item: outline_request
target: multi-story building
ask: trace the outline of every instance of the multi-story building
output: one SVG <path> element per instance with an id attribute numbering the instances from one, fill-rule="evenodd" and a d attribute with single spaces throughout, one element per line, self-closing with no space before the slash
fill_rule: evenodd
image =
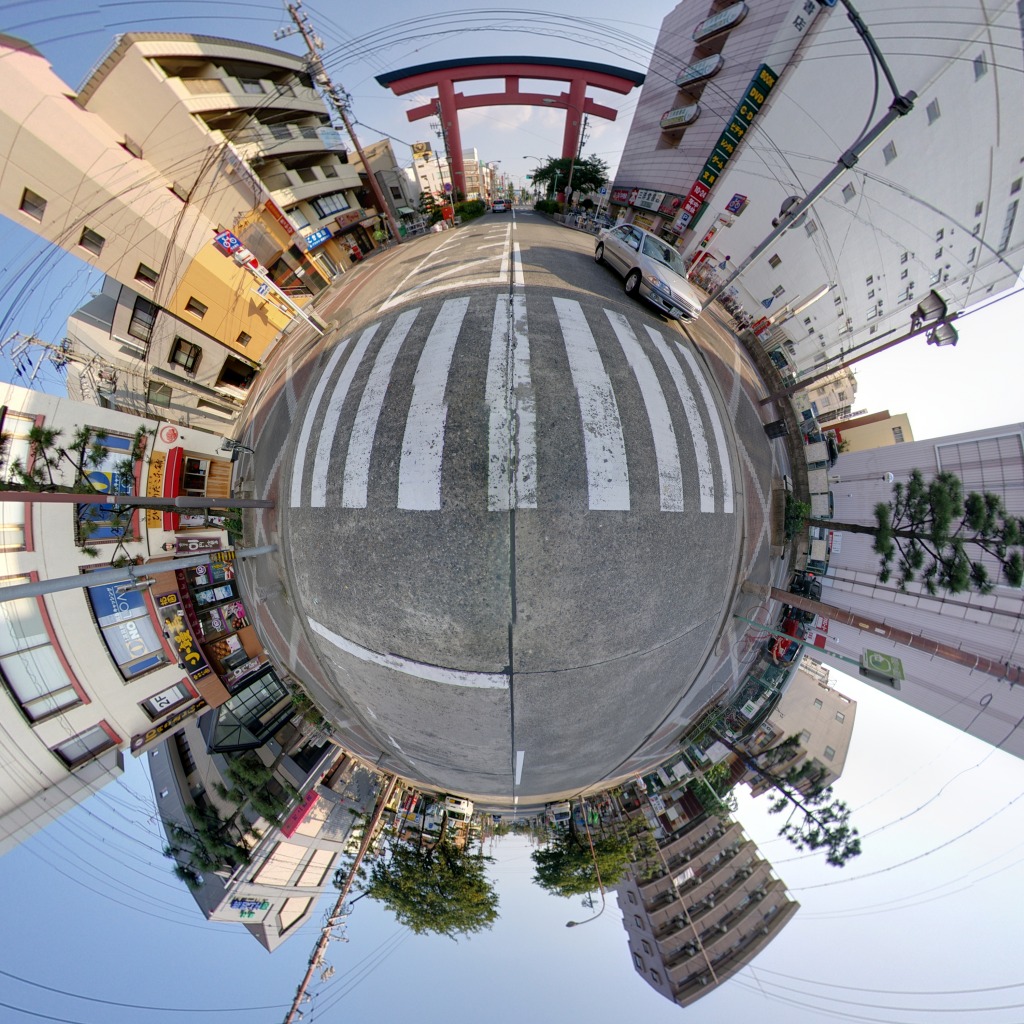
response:
<path id="1" fill-rule="evenodd" d="M 832 422 L 828 426 L 835 431 L 837 441 L 841 443 L 843 452 L 851 452 L 909 442 L 914 440 L 913 434 L 908 415 L 904 413 L 892 414 L 887 410 Z"/>
<path id="2" fill-rule="evenodd" d="M 362 147 L 369 166 L 369 172 L 374 175 L 393 219 L 407 233 L 422 228 L 423 215 L 418 211 L 419 191 L 397 162 L 390 140 L 385 139 Z M 366 173 L 358 157 L 353 157 L 354 166 L 362 173 Z"/>
<path id="3" fill-rule="evenodd" d="M 1016 726 L 1024 717 L 1024 687 L 971 666 L 976 655 L 1012 668 L 1024 666 L 1024 592 L 1003 582 L 991 557 L 969 548 L 968 555 L 984 564 L 996 585 L 989 595 L 976 592 L 928 594 L 920 583 L 909 583 L 904 593 L 896 588 L 895 577 L 885 584 L 878 582 L 879 557 L 872 548 L 873 536 L 843 530 L 843 523 L 873 525 L 875 505 L 892 499 L 892 481 L 905 483 L 915 468 L 928 480 L 941 471 L 960 477 L 965 492 L 992 492 L 1000 496 L 1011 516 L 1024 516 L 1024 423 L 843 453 L 835 464 L 832 488 L 835 509 L 822 602 L 959 649 L 959 661 L 950 661 L 834 620 L 823 626 L 828 641 L 817 656 L 843 671 L 846 664 L 833 654 L 860 659 L 867 650 L 900 658 L 905 678 L 891 678 L 888 683 L 866 680 L 879 689 L 950 724 L 1019 756 L 1024 756 L 1024 737 Z"/>
<path id="4" fill-rule="evenodd" d="M 682 1006 L 688 1006 L 748 965 L 775 937 L 799 908 L 752 840 L 747 838 L 739 824 L 727 818 L 701 813 L 658 842 L 658 854 L 649 861 L 634 863 L 627 877 L 615 887 L 634 967 L 649 985 L 666 998 Z"/>
<path id="5" fill-rule="evenodd" d="M 793 370 L 819 368 L 852 347 L 909 327 L 912 312 L 930 290 L 936 289 L 951 309 L 961 308 L 1012 285 L 1021 270 L 1024 230 L 1018 211 L 1022 178 L 1014 108 L 1004 90 L 1024 72 L 1021 10 L 1006 0 L 964 16 L 954 0 L 930 3 L 910 36 L 902 28 L 903 12 L 882 0 L 864 0 L 857 8 L 878 41 L 900 91 L 918 93 L 912 111 L 894 122 L 840 179 L 735 282 L 732 298 L 752 320 L 789 317 L 785 324 L 760 335 L 769 346 L 788 346 Z M 757 4 L 678 5 L 665 19 L 613 187 L 619 214 L 676 240 L 685 253 L 704 258 L 718 280 L 767 236 L 787 199 L 805 196 L 892 102 L 884 82 L 876 91 L 872 59 L 840 7 L 830 10 L 808 0 L 772 0 Z M 935 174 L 935 166 L 956 152 L 957 174 Z"/>
<path id="6" fill-rule="evenodd" d="M 291 722 L 259 754 L 261 763 L 273 772 L 266 797 L 287 802 L 290 793 L 291 810 L 279 825 L 272 825 L 249 805 L 243 807 L 246 822 L 259 831 L 245 864 L 201 872 L 190 888 L 198 906 L 209 920 L 241 924 L 271 953 L 310 919 L 322 894 L 338 893 L 331 882 L 342 854 L 352 852 L 353 835 L 363 815 L 371 814 L 377 790 L 372 775 L 332 744 L 305 735 Z M 219 815 L 231 815 L 238 808 L 221 795 L 220 786 L 231 791 L 230 752 L 209 753 L 208 715 L 189 722 L 148 754 L 149 768 L 163 826 L 191 827 L 186 807 L 216 808 Z M 189 874 L 190 856 L 182 844 L 169 829 L 170 848 Z"/>
<path id="7" fill-rule="evenodd" d="M 806 656 L 789 681 L 778 703 L 743 744 L 752 755 L 762 755 L 793 737 L 797 738 L 795 745 L 787 750 L 785 756 L 771 761 L 770 770 L 775 776 L 786 777 L 792 770 L 799 774 L 794 785 L 802 790 L 822 789 L 831 785 L 842 775 L 852 735 L 856 713 L 856 702 L 829 686 L 828 668 Z M 754 772 L 748 772 L 746 779 L 755 795 L 765 792 L 770 786 Z"/>

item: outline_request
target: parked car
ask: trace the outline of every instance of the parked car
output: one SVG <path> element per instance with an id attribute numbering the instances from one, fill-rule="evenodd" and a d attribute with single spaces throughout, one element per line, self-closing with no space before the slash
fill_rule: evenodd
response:
<path id="1" fill-rule="evenodd" d="M 507 212 L 509 208 L 508 204 L 505 200 L 499 199 L 492 202 L 492 212 Z"/>
<path id="2" fill-rule="evenodd" d="M 595 245 L 595 260 L 599 263 L 606 262 L 625 278 L 625 290 L 629 295 L 642 297 L 671 317 L 689 322 L 697 319 L 702 313 L 702 302 L 697 291 L 686 278 L 686 265 L 678 251 L 655 235 L 629 224 L 625 224 L 601 232 Z"/>
<path id="3" fill-rule="evenodd" d="M 570 803 L 566 801 L 558 803 L 549 804 L 546 809 L 546 815 L 550 823 L 559 828 L 568 826 L 572 815 Z"/>

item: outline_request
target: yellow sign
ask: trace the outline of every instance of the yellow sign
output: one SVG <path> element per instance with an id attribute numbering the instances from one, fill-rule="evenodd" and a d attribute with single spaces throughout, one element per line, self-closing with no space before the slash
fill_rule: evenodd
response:
<path id="1" fill-rule="evenodd" d="M 163 497 L 163 479 L 167 453 L 154 451 L 151 455 L 148 469 L 146 494 L 150 497 Z M 146 511 L 146 527 L 159 529 L 162 525 L 162 512 L 158 509 L 151 508 Z"/>

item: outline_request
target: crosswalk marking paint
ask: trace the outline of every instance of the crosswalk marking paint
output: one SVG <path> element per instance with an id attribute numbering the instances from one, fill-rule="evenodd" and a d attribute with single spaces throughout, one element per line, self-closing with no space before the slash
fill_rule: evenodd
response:
<path id="1" fill-rule="evenodd" d="M 704 377 L 700 370 L 692 353 L 677 341 L 676 346 L 682 354 L 696 382 L 710 417 L 721 467 L 724 513 L 733 513 L 734 509 L 732 476 L 726 446 L 724 430 L 717 408 Z"/>
<path id="2" fill-rule="evenodd" d="M 357 508 L 366 507 L 371 451 L 381 411 L 395 361 L 412 325 L 419 313 L 417 308 L 404 312 L 399 316 L 377 354 L 361 398 L 352 428 L 345 463 L 342 498 L 342 507 Z"/>
<path id="3" fill-rule="evenodd" d="M 297 443 L 292 475 L 291 496 L 291 507 L 295 508 L 300 506 L 306 452 L 314 420 L 317 416 L 322 398 L 331 377 L 348 346 L 350 339 L 345 339 L 337 344 L 315 388 L 304 419 Z"/>
<path id="4" fill-rule="evenodd" d="M 489 409 L 488 511 L 506 511 L 513 508 L 537 508 L 536 475 L 535 400 L 530 371 L 530 353 L 527 329 L 525 297 L 501 295 L 496 299 L 484 399 Z"/>
<path id="5" fill-rule="evenodd" d="M 652 431 L 659 477 L 660 509 L 667 512 L 684 510 L 683 485 L 678 443 L 665 397 L 651 362 L 625 317 L 621 313 L 604 310 L 639 385 Z"/>
<path id="6" fill-rule="evenodd" d="M 590 509 L 628 511 L 630 507 L 629 480 L 621 423 L 613 389 L 579 302 L 555 297 L 554 302 L 577 395 L 582 420 Z"/>
<path id="7" fill-rule="evenodd" d="M 361 360 L 381 324 L 375 323 L 362 332 L 336 383 L 326 410 L 315 455 L 311 483 L 310 507 L 324 507 L 326 503 L 326 492 L 330 459 L 341 410 L 353 378 Z"/>
<path id="8" fill-rule="evenodd" d="M 402 509 L 436 510 L 441 508 L 441 475 L 447 405 L 445 401 L 446 385 L 456 342 L 469 302 L 468 296 L 444 302 L 427 339 L 415 373 L 412 398 L 406 424 L 399 470 L 398 507 Z"/>
<path id="9" fill-rule="evenodd" d="M 309 616 L 308 621 L 311 629 L 340 650 L 363 661 L 387 667 L 404 674 L 428 681 L 450 685 L 489 689 L 509 689 L 509 680 L 507 674 L 474 672 L 417 662 L 395 655 L 373 651 L 336 633 Z"/>
<path id="10" fill-rule="evenodd" d="M 678 362 L 674 357 L 666 341 L 660 333 L 647 326 L 646 331 L 665 362 L 682 403 L 694 448 L 697 466 L 700 501 L 700 512 L 711 513 L 715 512 L 714 480 L 709 451 L 701 417 L 696 402 Z"/>

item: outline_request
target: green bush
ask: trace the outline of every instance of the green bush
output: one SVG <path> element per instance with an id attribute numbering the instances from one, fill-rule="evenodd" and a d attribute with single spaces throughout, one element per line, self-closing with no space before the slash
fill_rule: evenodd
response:
<path id="1" fill-rule="evenodd" d="M 787 541 L 791 540 L 806 527 L 806 522 L 812 510 L 809 505 L 794 498 L 788 491 L 785 502 L 785 536 Z"/>
<path id="2" fill-rule="evenodd" d="M 483 215 L 487 210 L 487 204 L 482 200 L 476 199 L 457 203 L 455 207 L 455 212 L 456 216 L 461 218 L 463 222 Z"/>
<path id="3" fill-rule="evenodd" d="M 534 208 L 537 212 L 554 214 L 561 212 L 561 205 L 557 200 L 551 199 L 542 199 L 537 201 Z"/>

